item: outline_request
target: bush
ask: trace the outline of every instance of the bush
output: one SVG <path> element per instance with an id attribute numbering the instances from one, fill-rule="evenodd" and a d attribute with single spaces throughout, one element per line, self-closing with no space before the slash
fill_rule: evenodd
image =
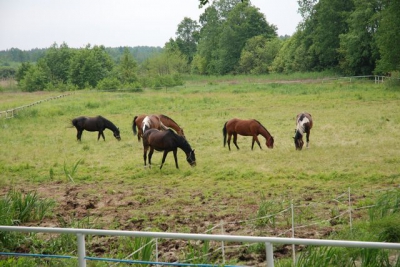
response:
<path id="1" fill-rule="evenodd" d="M 121 83 L 120 82 L 117 78 L 113 77 L 107 77 L 109 78 L 105 78 L 98 82 L 96 88 L 100 90 L 116 90 L 121 87 Z"/>

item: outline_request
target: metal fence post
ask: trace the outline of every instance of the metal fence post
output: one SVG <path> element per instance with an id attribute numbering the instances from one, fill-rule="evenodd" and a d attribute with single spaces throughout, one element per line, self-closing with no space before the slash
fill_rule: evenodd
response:
<path id="1" fill-rule="evenodd" d="M 86 267 L 86 261 L 85 256 L 86 258 L 85 245 L 85 235 L 80 233 L 77 233 L 78 249 L 78 266 L 81 267 Z"/>
<path id="2" fill-rule="evenodd" d="M 273 245 L 271 243 L 267 242 L 265 243 L 266 249 L 266 257 L 267 267 L 274 267 L 273 249 Z"/>

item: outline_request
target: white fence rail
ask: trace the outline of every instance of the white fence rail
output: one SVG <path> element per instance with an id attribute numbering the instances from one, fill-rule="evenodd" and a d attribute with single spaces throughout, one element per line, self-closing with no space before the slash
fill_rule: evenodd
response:
<path id="1" fill-rule="evenodd" d="M 0 111 L 0 118 L 4 117 L 7 119 L 12 118 L 21 110 L 34 106 L 43 102 L 49 101 L 52 100 L 57 99 L 70 95 L 70 93 L 66 94 L 65 94 L 52 97 L 42 100 L 37 101 L 30 104 L 10 109 L 4 111 Z"/>
<path id="2" fill-rule="evenodd" d="M 191 240 L 202 240 L 228 242 L 230 242 L 264 243 L 266 247 L 266 262 L 268 267 L 274 267 L 273 248 L 273 244 L 285 244 L 302 245 L 325 246 L 344 247 L 363 248 L 388 249 L 400 250 L 400 243 L 367 242 L 357 241 L 331 240 L 308 239 L 294 238 L 268 237 L 264 237 L 225 235 L 196 234 L 174 233 L 130 231 L 108 230 L 85 229 L 69 228 L 57 228 L 35 227 L 7 226 L 0 226 L 0 231 L 32 232 L 39 233 L 73 234 L 77 236 L 77 255 L 79 267 L 86 267 L 86 258 L 85 237 L 87 235 L 116 236 L 139 237 L 170 239 Z"/>

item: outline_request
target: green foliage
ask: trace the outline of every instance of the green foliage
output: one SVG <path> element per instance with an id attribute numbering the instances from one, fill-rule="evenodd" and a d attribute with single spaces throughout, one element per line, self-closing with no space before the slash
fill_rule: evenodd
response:
<path id="1" fill-rule="evenodd" d="M 19 83 L 19 87 L 20 87 L 22 91 L 29 92 L 40 91 L 45 89 L 49 80 L 49 78 L 47 74 L 45 69 L 41 66 L 39 65 L 35 65 L 35 66 L 28 68 L 22 80 Z"/>
<path id="2" fill-rule="evenodd" d="M 378 62 L 377 71 L 379 73 L 385 73 L 396 70 L 400 72 L 400 46 L 398 45 L 400 42 L 400 37 L 398 33 L 400 30 L 400 1 L 385 1 L 384 8 L 380 14 L 380 23 L 376 33 L 377 37 L 377 44 L 380 52 L 381 58 Z"/>
<path id="3" fill-rule="evenodd" d="M 377 20 L 375 19 L 377 10 L 379 10 L 379 4 L 377 1 L 359 0 L 354 0 L 355 10 L 350 15 L 348 19 L 349 31 L 339 35 L 340 41 L 340 46 L 339 50 L 340 56 L 340 67 L 343 73 L 351 75 L 369 75 L 374 71 L 377 59 L 378 59 L 379 53 L 376 46 L 374 35 L 378 26 Z"/>
<path id="4" fill-rule="evenodd" d="M 69 71 L 69 75 L 71 83 L 75 85 L 81 89 L 89 87 L 96 87 L 99 81 L 107 77 L 110 73 L 113 67 L 113 63 L 110 57 L 106 52 L 104 46 L 95 46 L 92 48 L 88 44 L 85 49 L 81 49 L 76 52 L 71 59 L 71 62 Z"/>
<path id="5" fill-rule="evenodd" d="M 269 73 L 272 64 L 282 45 L 282 41 L 276 38 L 269 40 L 261 35 L 249 39 L 246 44 L 241 53 L 238 70 L 240 73 L 251 74 L 264 74 Z"/>
<path id="6" fill-rule="evenodd" d="M 121 87 L 121 83 L 117 78 L 113 77 L 107 77 L 98 82 L 97 87 L 97 89 L 104 90 L 116 90 L 120 88 Z"/>
<path id="7" fill-rule="evenodd" d="M 136 62 L 134 58 L 127 48 L 124 48 L 124 53 L 121 58 L 120 62 L 118 66 L 118 74 L 121 83 L 124 84 L 128 84 L 133 83 L 137 81 L 137 71 L 138 67 Z M 117 88 L 112 88 L 115 89 Z"/>

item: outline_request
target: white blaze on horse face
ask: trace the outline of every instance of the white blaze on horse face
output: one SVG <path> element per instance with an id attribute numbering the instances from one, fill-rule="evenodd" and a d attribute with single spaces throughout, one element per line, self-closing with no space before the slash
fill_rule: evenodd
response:
<path id="1" fill-rule="evenodd" d="M 142 130 L 144 134 L 145 130 L 150 129 L 150 121 L 151 123 L 149 116 L 146 116 L 143 121 L 142 124 Z"/>
<path id="2" fill-rule="evenodd" d="M 302 121 L 298 120 L 297 125 L 297 130 L 299 131 L 301 135 L 303 135 L 305 131 L 305 124 L 308 123 L 309 123 L 309 119 L 306 117 L 305 117 L 301 120 Z"/>

